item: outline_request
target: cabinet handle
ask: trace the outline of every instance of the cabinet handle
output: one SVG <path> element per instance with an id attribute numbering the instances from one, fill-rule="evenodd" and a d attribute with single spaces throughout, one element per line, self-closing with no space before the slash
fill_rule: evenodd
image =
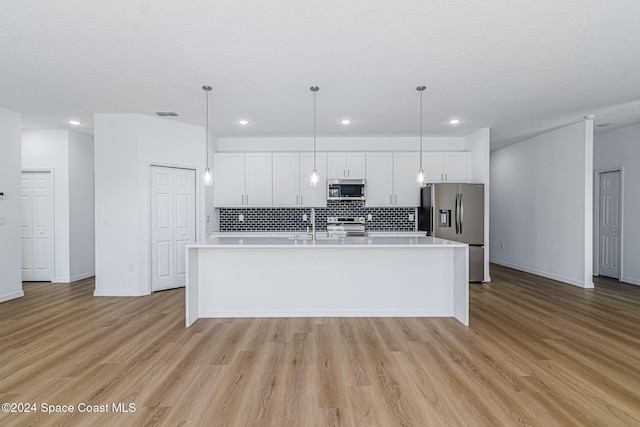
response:
<path id="1" fill-rule="evenodd" d="M 390 195 L 390 205 L 393 205 L 393 195 Z"/>
<path id="2" fill-rule="evenodd" d="M 395 196 L 395 204 L 397 204 L 397 193 Z"/>
<path id="3" fill-rule="evenodd" d="M 299 195 L 296 195 L 296 205 L 300 204 L 299 203 Z"/>
<path id="4" fill-rule="evenodd" d="M 303 205 L 303 195 L 300 195 L 300 205 Z"/>
<path id="5" fill-rule="evenodd" d="M 347 176 L 346 171 L 346 169 L 344 169 L 343 172 L 343 177 L 346 177 Z"/>
<path id="6" fill-rule="evenodd" d="M 244 205 L 244 195 L 241 195 L 241 205 Z"/>
<path id="7" fill-rule="evenodd" d="M 445 181 L 448 181 L 448 173 L 445 173 Z"/>
<path id="8" fill-rule="evenodd" d="M 350 177 L 350 170 L 347 170 L 347 177 Z"/>
<path id="9" fill-rule="evenodd" d="M 444 173 L 441 173 L 441 181 L 444 181 Z"/>
<path id="10" fill-rule="evenodd" d="M 246 195 L 246 205 L 248 205 L 248 195 Z"/>

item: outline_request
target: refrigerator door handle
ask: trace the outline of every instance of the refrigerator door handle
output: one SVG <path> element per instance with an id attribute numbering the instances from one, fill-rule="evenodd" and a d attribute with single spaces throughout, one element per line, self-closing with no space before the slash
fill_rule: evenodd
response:
<path id="1" fill-rule="evenodd" d="M 459 224 L 458 220 L 459 208 L 459 194 L 456 194 L 455 207 L 454 215 L 455 227 L 455 233 L 458 234 L 459 234 Z"/>
<path id="2" fill-rule="evenodd" d="M 463 224 L 464 210 L 463 197 L 461 193 L 460 196 L 460 215 L 459 219 L 460 223 L 460 234 L 464 233 L 463 232 Z"/>

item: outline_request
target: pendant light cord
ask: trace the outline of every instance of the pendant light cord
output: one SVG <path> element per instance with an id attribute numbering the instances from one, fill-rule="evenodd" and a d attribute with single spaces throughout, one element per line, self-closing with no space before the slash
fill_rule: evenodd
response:
<path id="1" fill-rule="evenodd" d="M 314 170 L 316 170 L 316 93 L 319 89 L 319 87 L 315 86 L 313 86 L 309 89 L 313 92 L 313 143 L 314 165 Z"/>
<path id="2" fill-rule="evenodd" d="M 423 140 L 423 91 L 427 88 L 424 86 L 420 86 L 416 88 L 420 93 L 420 169 L 422 170 L 423 165 L 422 162 Z"/>
<path id="3" fill-rule="evenodd" d="M 205 91 L 206 95 L 206 127 L 205 131 L 206 149 L 206 169 L 209 169 L 209 158 L 208 154 L 209 150 L 208 140 L 209 126 L 209 93 L 212 89 L 212 87 L 210 86 L 206 86 L 206 85 L 201 88 Z"/>

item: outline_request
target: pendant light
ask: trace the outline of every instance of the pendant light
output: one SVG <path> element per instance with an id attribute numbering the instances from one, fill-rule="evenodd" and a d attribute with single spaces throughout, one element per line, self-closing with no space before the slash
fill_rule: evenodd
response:
<path id="1" fill-rule="evenodd" d="M 310 186 L 315 187 L 319 185 L 320 177 L 318 171 L 316 167 L 316 93 L 319 89 L 316 85 L 309 88 L 313 93 L 313 159 L 314 163 L 313 165 L 313 169 L 310 176 Z"/>
<path id="2" fill-rule="evenodd" d="M 419 187 L 426 187 L 426 179 L 422 164 L 423 137 L 423 91 L 427 88 L 424 86 L 419 86 L 415 89 L 420 92 L 420 167 L 418 172 L 416 175 L 416 182 Z"/>
<path id="3" fill-rule="evenodd" d="M 209 167 L 209 154 L 208 156 L 209 148 L 208 140 L 209 130 L 209 93 L 212 89 L 212 87 L 206 85 L 202 87 L 206 94 L 206 138 L 205 136 L 206 144 L 206 168 L 204 174 L 204 182 L 206 186 L 211 186 L 213 183 L 213 179 L 211 171 Z"/>

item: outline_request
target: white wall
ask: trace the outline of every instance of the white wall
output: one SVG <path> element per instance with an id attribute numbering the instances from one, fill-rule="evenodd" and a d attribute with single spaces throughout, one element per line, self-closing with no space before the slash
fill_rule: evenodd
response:
<path id="1" fill-rule="evenodd" d="M 593 120 L 586 120 L 544 134 L 504 148 L 491 152 L 491 182 L 490 255 L 493 262 L 583 287 L 592 287 L 592 258 Z"/>
<path id="2" fill-rule="evenodd" d="M 30 130 L 22 132 L 22 170 L 51 170 L 53 179 L 54 215 L 54 282 L 69 283 L 71 280 L 69 235 L 70 237 L 69 204 L 69 132 L 65 130 Z"/>
<path id="3" fill-rule="evenodd" d="M 203 128 L 137 114 L 95 114 L 94 119 L 95 145 L 95 183 L 96 289 L 95 296 L 136 296 L 150 294 L 150 202 L 149 197 L 151 164 L 196 169 L 197 183 L 197 240 L 203 240 L 205 235 L 205 222 L 204 185 L 201 179 L 205 165 L 205 136 Z"/>
<path id="4" fill-rule="evenodd" d="M 490 271 L 489 267 L 490 257 L 490 197 L 491 193 L 490 176 L 490 128 L 483 128 L 465 137 L 465 150 L 470 152 L 468 169 L 470 182 L 484 183 L 484 214 L 485 218 L 484 229 L 485 242 L 484 259 L 484 282 L 490 281 Z"/>
<path id="5" fill-rule="evenodd" d="M 93 138 L 85 135 L 70 131 L 68 140 L 69 146 L 69 212 L 70 234 L 69 238 L 70 260 L 70 280 L 74 281 L 93 276 L 95 272 L 95 226 L 95 217 L 94 210 L 95 206 L 94 191 L 94 157 Z"/>
<path id="6" fill-rule="evenodd" d="M 623 182 L 622 193 L 622 227 L 621 231 L 622 241 L 621 280 L 625 282 L 640 285 L 640 264 L 637 259 L 640 251 L 640 124 L 635 125 L 596 135 L 594 150 L 594 169 L 596 173 L 595 178 L 598 179 L 597 173 L 603 171 L 621 169 Z M 597 246 L 597 234 L 593 243 Z M 597 258 L 593 261 L 597 266 Z"/>
<path id="7" fill-rule="evenodd" d="M 5 301 L 23 296 L 21 277 L 22 260 L 21 245 L 21 115 L 10 110 L 0 107 L 0 192 L 4 193 L 5 199 L 0 201 L 0 303 Z"/>
<path id="8" fill-rule="evenodd" d="M 318 137 L 316 141 L 316 150 L 328 152 L 359 151 L 419 151 L 420 147 L 419 137 L 398 137 L 391 136 L 387 137 Z M 227 138 L 218 138 L 216 152 L 258 152 L 263 151 L 267 152 L 284 151 L 313 151 L 313 141 L 312 136 L 304 137 Z M 423 151 L 465 151 L 465 137 L 423 137 Z"/>

